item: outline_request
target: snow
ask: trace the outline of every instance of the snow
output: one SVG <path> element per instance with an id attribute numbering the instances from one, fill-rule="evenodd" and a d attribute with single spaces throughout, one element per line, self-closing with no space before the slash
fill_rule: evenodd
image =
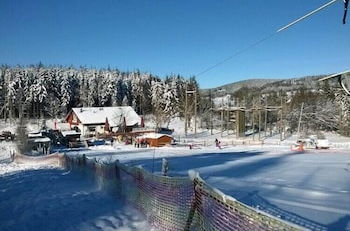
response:
<path id="1" fill-rule="evenodd" d="M 44 138 L 38 138 L 34 140 L 35 143 L 39 143 L 50 142 L 51 140 L 51 139 L 47 137 L 42 137 Z"/>
<path id="2" fill-rule="evenodd" d="M 81 133 L 74 130 L 70 130 L 68 131 L 62 131 L 61 133 L 63 137 L 69 136 L 72 135 L 80 135 Z"/>
<path id="3" fill-rule="evenodd" d="M 121 106 L 119 107 L 92 107 L 74 108 L 72 109 L 79 119 L 82 124 L 104 124 L 107 118 L 109 123 L 111 127 L 120 126 L 123 122 L 123 117 L 125 117 L 127 126 L 132 126 L 136 124 L 140 124 L 141 120 L 140 116 L 129 106 Z"/>
<path id="4" fill-rule="evenodd" d="M 10 175 L 2 176 L 0 182 L 0 211 L 5 211 L 0 213 L 1 230 L 115 230 L 119 231 L 132 230 L 136 230 L 147 231 L 152 229 L 147 222 L 144 216 L 134 208 L 127 205 L 119 198 L 114 195 L 106 193 L 100 189 L 94 181 L 87 179 L 86 175 L 79 173 L 69 173 L 59 169 L 42 169 L 40 170 L 29 170 Z"/>
<path id="5" fill-rule="evenodd" d="M 147 133 L 139 137 L 142 138 L 147 138 L 154 139 L 158 139 L 164 136 L 172 137 L 170 135 L 158 133 Z"/>
<path id="6" fill-rule="evenodd" d="M 102 190 L 96 182 L 81 173 L 66 171 L 50 165 L 33 163 L 22 164 L 10 163 L 10 154 L 15 148 L 14 142 L 0 142 L 0 218 L 1 230 L 106 230 L 127 231 L 136 230 L 145 231 L 154 230 L 148 223 L 143 215 L 134 208 L 126 204 L 122 199 Z"/>
<path id="7" fill-rule="evenodd" d="M 234 105 L 234 100 L 231 100 L 231 95 L 227 94 L 227 95 L 221 97 L 217 97 L 213 98 L 213 104 L 216 106 L 230 105 Z"/>
<path id="8" fill-rule="evenodd" d="M 290 151 L 290 145 L 296 141 L 297 136 L 292 136 L 283 141 L 279 140 L 279 135 L 274 135 L 265 139 L 263 143 L 255 141 L 257 145 L 247 145 L 253 143 L 252 136 L 236 140 L 233 134 L 223 133 L 215 129 L 212 136 L 209 131 L 200 128 L 195 136 L 193 132 L 184 138 L 183 121 L 178 118 L 170 122 L 169 128 L 176 128 L 175 132 L 183 144 L 194 143 L 193 150 L 186 146 L 154 148 L 136 148 L 132 145 L 127 145 L 115 143 L 111 146 L 104 145 L 81 149 L 60 150 L 70 155 L 78 155 L 85 154 L 89 158 L 95 158 L 103 161 L 110 162 L 117 160 L 128 165 L 139 166 L 160 175 L 162 159 L 167 158 L 169 165 L 168 175 L 188 175 L 192 178 L 199 175 L 210 185 L 225 193 L 227 197 L 231 197 L 246 204 L 282 219 L 313 230 L 350 230 L 350 138 L 341 136 L 334 133 L 325 133 L 325 137 L 330 141 L 330 150 L 307 150 L 303 153 Z M 96 190 L 90 185 L 86 187 L 86 182 L 77 180 L 80 176 L 70 173 L 63 175 L 64 171 L 48 166 L 34 166 L 9 163 L 10 152 L 15 149 L 13 142 L 1 142 L 0 147 L 0 211 L 9 210 L 9 214 L 15 215 L 17 210 L 27 211 L 18 219 L 23 222 L 30 217 L 39 228 L 42 220 L 47 220 L 48 224 L 57 224 L 44 214 L 55 214 L 60 218 L 60 213 L 65 213 L 69 216 L 64 228 L 70 229 L 68 222 L 76 223 L 82 229 L 102 229 L 107 230 L 118 226 L 112 222 L 118 220 L 118 224 L 125 224 L 126 230 L 140 230 L 144 221 L 142 216 L 117 199 L 112 204 L 110 196 Z M 72 196 L 79 192 L 94 192 L 85 197 L 90 204 L 85 205 L 80 209 L 74 200 L 60 193 L 65 190 Z M 26 209 L 30 207 L 36 207 L 33 201 L 26 202 L 22 197 L 31 196 L 29 188 L 38 194 L 38 198 L 47 201 L 39 202 L 38 209 L 33 209 L 33 216 Z M 37 180 L 36 184 L 25 188 L 24 184 L 17 184 L 16 180 L 26 182 L 26 174 Z M 134 224 L 131 218 L 123 213 L 130 211 L 132 215 L 140 218 L 140 223 Z M 0 212 L 0 223 L 5 219 L 7 227 L 11 229 L 11 219 L 2 217 Z M 223 143 L 222 149 L 218 149 L 214 143 L 216 137 Z M 57 195 L 45 187 L 57 184 Z M 19 204 L 10 208 L 6 201 L 16 201 L 17 199 Z M 49 204 L 54 204 L 53 208 L 57 208 L 57 213 L 48 209 Z M 92 213 L 91 217 L 84 212 L 85 207 Z M 79 224 L 74 220 L 69 217 L 79 217 Z M 44 199 L 51 196 L 54 202 Z M 99 206 L 98 199 L 106 206 Z M 246 145 L 233 145 L 233 143 L 242 143 Z M 107 217 L 113 224 L 103 219 Z M 6 193 L 11 190 L 12 196 Z M 71 205 L 64 207 L 59 204 Z M 44 195 L 46 189 L 49 194 Z M 43 184 L 38 183 L 42 179 Z"/>
<path id="9" fill-rule="evenodd" d="M 0 131 L 10 131 L 11 133 L 15 133 L 16 129 L 17 123 L 13 122 L 14 121 L 9 120 L 7 123 L 2 120 L 0 122 Z"/>
<path id="10" fill-rule="evenodd" d="M 49 169 L 55 168 L 58 166 L 50 164 L 50 161 L 43 163 L 37 163 L 33 161 L 31 163 L 21 164 L 11 162 L 11 154 L 17 152 L 17 148 L 15 142 L 10 141 L 8 142 L 0 142 L 0 180 L 2 176 L 4 176 L 14 174 L 24 171 L 28 170 Z"/>
<path id="11" fill-rule="evenodd" d="M 63 131 L 70 130 L 70 126 L 69 123 L 61 122 L 56 119 L 49 119 L 45 121 L 45 124 L 48 129 L 55 129 Z"/>
<path id="12" fill-rule="evenodd" d="M 140 166 L 150 171 L 153 169 L 153 156 L 155 174 L 161 174 L 161 168 L 162 158 L 166 158 L 169 162 L 169 175 L 186 175 L 195 176 L 197 171 L 207 183 L 239 201 L 285 220 L 313 230 L 350 230 L 350 224 L 350 174 L 350 152 L 345 149 L 315 150 L 309 150 L 304 153 L 292 152 L 288 145 L 241 145 L 233 146 L 229 145 L 220 150 L 214 146 L 205 147 L 200 145 L 194 150 L 187 147 L 166 147 L 150 149 L 135 148 L 131 146 L 118 145 L 114 147 L 108 146 L 101 146 L 82 151 L 75 151 L 67 152 L 72 155 L 85 153 L 88 158 L 95 158 L 107 161 L 113 161 L 117 159 L 121 162 L 130 165 Z"/>
<path id="13" fill-rule="evenodd" d="M 38 133 L 30 133 L 28 134 L 28 138 L 38 138 L 43 137 L 42 133 L 40 132 Z"/>

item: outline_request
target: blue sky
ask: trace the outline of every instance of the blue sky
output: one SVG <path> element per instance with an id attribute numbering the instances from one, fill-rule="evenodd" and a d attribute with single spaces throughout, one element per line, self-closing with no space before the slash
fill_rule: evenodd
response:
<path id="1" fill-rule="evenodd" d="M 284 25 L 327 2 L 329 0 L 295 0 L 291 1 L 271 0 L 257 1 L 235 0 L 70 0 L 0 0 L 0 63 L 13 65 L 18 64 L 24 65 L 36 63 L 53 64 L 95 67 L 116 67 L 123 71 L 138 69 L 162 76 L 174 73 L 189 76 L 195 75 L 210 66 L 271 33 Z M 343 2 L 339 1 L 321 12 L 206 73 L 196 77 L 202 88 L 212 87 L 245 79 L 258 78 L 277 78 L 298 77 L 309 75 L 331 73 L 350 69 L 350 17 L 346 26 L 341 24 L 343 13 Z"/>

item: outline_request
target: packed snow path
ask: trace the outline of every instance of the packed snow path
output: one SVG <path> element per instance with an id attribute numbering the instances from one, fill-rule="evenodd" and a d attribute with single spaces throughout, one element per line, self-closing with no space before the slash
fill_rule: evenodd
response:
<path id="1" fill-rule="evenodd" d="M 211 148 L 191 150 L 176 148 L 144 149 L 106 149 L 88 150 L 76 153 L 86 153 L 88 157 L 109 160 L 118 159 L 125 163 L 132 165 L 140 165 L 150 171 L 154 170 L 159 173 L 161 169 L 162 157 L 168 157 L 170 175 L 186 175 L 190 169 L 196 170 L 210 184 L 244 203 L 262 210 L 286 220 L 313 230 L 350 230 L 350 152 L 346 150 L 327 150 L 311 151 L 304 153 L 293 153 L 285 147 L 251 147 L 236 147 L 220 150 Z M 155 155 L 155 159 L 153 167 L 153 155 Z"/>
<path id="2" fill-rule="evenodd" d="M 62 170 L 54 169 L 43 169 L 39 170 L 28 170 L 9 175 L 0 176 L 0 230 L 6 231 L 25 230 L 124 230 L 151 230 L 151 229 L 144 217 L 135 209 L 125 205 L 122 201 L 117 199 L 116 196 L 102 192 L 93 181 L 88 180 L 86 176 L 78 173 L 70 173 Z"/>

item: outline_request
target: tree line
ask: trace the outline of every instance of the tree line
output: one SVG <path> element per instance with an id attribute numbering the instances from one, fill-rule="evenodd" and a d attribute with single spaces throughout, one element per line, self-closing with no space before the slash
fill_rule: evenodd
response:
<path id="1" fill-rule="evenodd" d="M 269 116 L 267 117 L 268 123 L 279 123 L 282 117 L 286 126 L 294 133 L 297 129 L 299 124 L 300 114 L 301 116 L 301 127 L 303 132 L 307 133 L 317 131 L 336 131 L 346 136 L 350 136 L 350 97 L 339 87 L 337 83 L 331 82 L 318 82 L 316 78 L 312 78 L 313 82 L 312 87 L 308 84 L 301 85 L 293 88 L 291 85 L 286 86 L 291 89 L 282 88 L 278 83 L 273 83 L 274 89 L 269 84 L 260 88 L 242 88 L 232 95 L 240 104 L 240 106 L 244 106 L 248 108 L 260 105 L 278 106 L 283 106 L 282 115 L 277 112 L 269 112 Z M 259 119 L 255 117 L 255 122 Z M 262 119 L 265 123 L 263 115 Z"/>
<path id="2" fill-rule="evenodd" d="M 119 71 L 118 69 L 104 68 L 99 69 L 82 67 L 78 68 L 57 66 L 45 66 L 41 64 L 23 67 L 19 66 L 13 67 L 4 65 L 0 67 L 0 114 L 2 118 L 52 118 L 65 116 L 72 107 L 92 107 L 115 106 L 132 106 L 140 115 L 153 114 L 156 118 L 157 125 L 163 124 L 169 121 L 172 116 L 182 116 L 185 110 L 184 102 L 186 89 L 195 90 L 198 92 L 198 84 L 195 78 L 193 77 L 187 79 L 179 75 L 173 75 L 163 78 L 147 73 L 141 73 L 139 70 L 128 72 Z"/>

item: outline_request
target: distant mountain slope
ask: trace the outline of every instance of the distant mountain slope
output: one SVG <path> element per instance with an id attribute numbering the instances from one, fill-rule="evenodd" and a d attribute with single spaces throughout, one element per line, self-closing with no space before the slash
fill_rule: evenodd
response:
<path id="1" fill-rule="evenodd" d="M 312 89 L 316 88 L 317 84 L 319 84 L 317 80 L 325 76 L 326 75 L 319 75 L 317 76 L 308 76 L 299 78 L 281 79 L 253 79 L 245 80 L 228 84 L 218 87 L 210 89 L 204 89 L 201 90 L 202 95 L 205 96 L 209 95 L 209 91 L 211 90 L 215 96 L 222 96 L 234 93 L 244 87 L 251 88 L 259 88 L 262 93 L 266 92 L 277 91 L 291 91 L 299 89 L 302 87 L 304 87 L 308 89 Z"/>
<path id="2" fill-rule="evenodd" d="M 202 92 L 204 95 L 209 94 L 209 91 L 212 90 L 212 92 L 216 92 L 218 95 L 221 91 L 222 94 L 230 94 L 235 92 L 243 87 L 254 88 L 259 88 L 265 85 L 266 84 L 271 83 L 282 80 L 280 79 L 250 79 L 246 80 L 240 81 L 213 88 L 209 89 L 202 89 Z"/>

